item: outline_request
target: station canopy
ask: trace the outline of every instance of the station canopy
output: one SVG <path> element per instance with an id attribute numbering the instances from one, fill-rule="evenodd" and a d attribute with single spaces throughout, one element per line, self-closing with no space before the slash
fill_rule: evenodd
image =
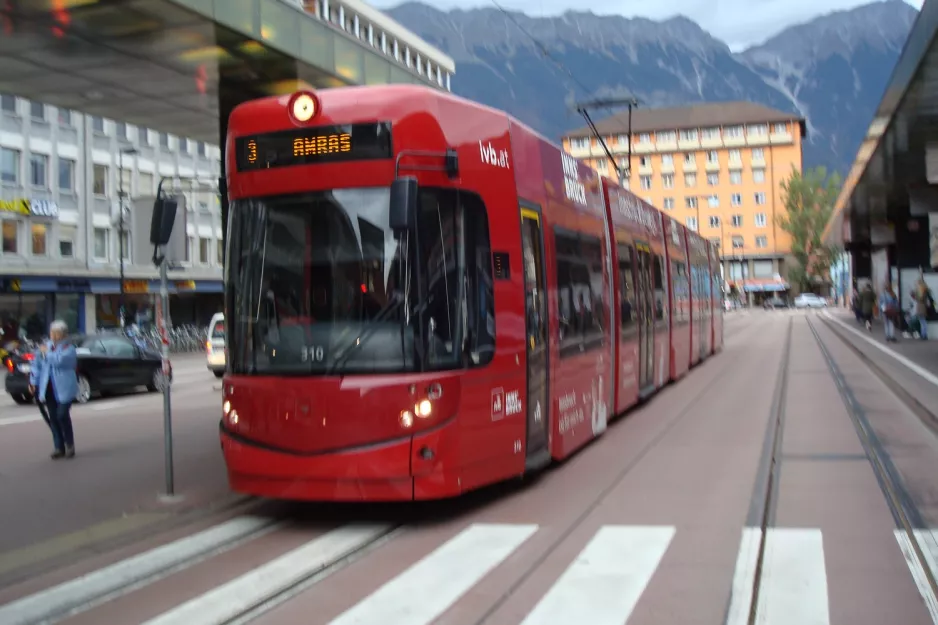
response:
<path id="1" fill-rule="evenodd" d="M 292 92 L 301 87 L 323 88 L 359 84 L 412 83 L 433 84 L 352 37 L 300 9 L 278 0 L 0 0 L 0 92 L 212 143 L 218 143 L 224 108 L 255 97 Z"/>
<path id="2" fill-rule="evenodd" d="M 885 226 L 896 219 L 899 209 L 910 206 L 910 200 L 931 185 L 938 184 L 938 43 L 935 36 L 938 31 L 938 0 L 926 0 L 905 44 L 878 108 L 862 142 L 835 206 L 834 213 L 823 234 L 825 242 L 851 247 L 870 245 L 876 226 Z"/>

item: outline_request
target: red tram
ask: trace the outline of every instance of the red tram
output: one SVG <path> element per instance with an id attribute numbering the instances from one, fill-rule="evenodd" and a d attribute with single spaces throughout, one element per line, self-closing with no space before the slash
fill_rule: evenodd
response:
<path id="1" fill-rule="evenodd" d="M 256 100 L 237 107 L 231 114 L 225 154 L 230 204 L 225 275 L 227 358 L 220 436 L 231 487 L 239 492 L 284 499 L 325 500 L 419 500 L 448 497 L 536 470 L 569 455 L 604 432 L 607 422 L 687 371 L 722 346 L 722 297 L 717 252 L 707 241 L 578 161 L 505 113 L 430 88 L 396 85 L 346 88 Z"/>

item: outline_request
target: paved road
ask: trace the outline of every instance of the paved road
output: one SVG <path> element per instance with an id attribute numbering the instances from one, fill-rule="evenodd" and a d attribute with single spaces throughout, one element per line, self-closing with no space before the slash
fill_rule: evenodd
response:
<path id="1" fill-rule="evenodd" d="M 938 605 L 929 578 L 938 550 L 927 516 L 916 524 L 913 544 L 903 532 L 869 458 L 884 450 L 897 467 L 901 504 L 909 511 L 925 500 L 938 464 L 936 436 L 891 394 L 815 313 L 754 313 L 727 320 L 726 350 L 608 429 L 605 435 L 569 461 L 528 483 L 501 486 L 449 503 L 415 506 L 295 506 L 206 520 L 0 591 L 0 623 L 31 622 L 55 612 L 72 611 L 64 623 L 187 625 L 229 622 L 386 625 L 623 625 L 673 624 L 742 625 L 749 622 L 751 606 L 763 625 L 912 625 L 938 623 Z"/>
<path id="2" fill-rule="evenodd" d="M 123 519 L 124 526 L 135 523 L 127 518 L 135 513 L 166 513 L 157 497 L 164 487 L 163 422 L 162 394 L 141 391 L 98 400 L 72 407 L 77 456 L 72 460 L 53 461 L 48 457 L 52 450 L 51 435 L 35 406 L 16 406 L 4 392 L 0 411 L 0 529 L 0 581 L 10 551 L 103 523 Z M 228 494 L 217 436 L 217 426 L 220 415 L 220 382 L 206 369 L 204 356 L 186 355 L 174 359 L 175 381 L 172 388 L 172 399 L 177 493 L 187 496 L 183 506 Z"/>

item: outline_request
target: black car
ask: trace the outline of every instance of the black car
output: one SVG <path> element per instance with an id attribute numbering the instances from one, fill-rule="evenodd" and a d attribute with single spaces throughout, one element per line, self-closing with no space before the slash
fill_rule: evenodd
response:
<path id="1" fill-rule="evenodd" d="M 163 376 L 161 366 L 161 355 L 156 351 L 141 347 L 122 335 L 114 333 L 98 333 L 93 335 L 72 336 L 68 339 L 76 348 L 78 363 L 77 371 L 79 392 L 76 401 L 83 404 L 96 394 L 125 390 L 145 386 L 151 393 L 162 390 Z M 16 402 L 22 404 L 31 403 L 34 399 L 29 390 L 29 376 L 33 354 L 13 354 L 6 366 L 8 371 L 5 381 L 6 390 Z"/>

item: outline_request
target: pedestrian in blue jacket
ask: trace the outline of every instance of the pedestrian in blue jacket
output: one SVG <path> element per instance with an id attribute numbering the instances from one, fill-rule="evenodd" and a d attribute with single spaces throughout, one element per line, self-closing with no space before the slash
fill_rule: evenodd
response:
<path id="1" fill-rule="evenodd" d="M 40 402 L 45 404 L 49 425 L 53 436 L 54 450 L 50 458 L 57 459 L 64 457 L 71 458 L 75 456 L 73 431 L 70 413 L 70 408 L 78 394 L 77 367 L 77 355 L 74 346 L 65 341 L 68 329 L 64 321 L 58 320 L 50 324 L 50 340 L 41 345 L 34 361 L 34 366 L 30 374 L 30 389 Z"/>

